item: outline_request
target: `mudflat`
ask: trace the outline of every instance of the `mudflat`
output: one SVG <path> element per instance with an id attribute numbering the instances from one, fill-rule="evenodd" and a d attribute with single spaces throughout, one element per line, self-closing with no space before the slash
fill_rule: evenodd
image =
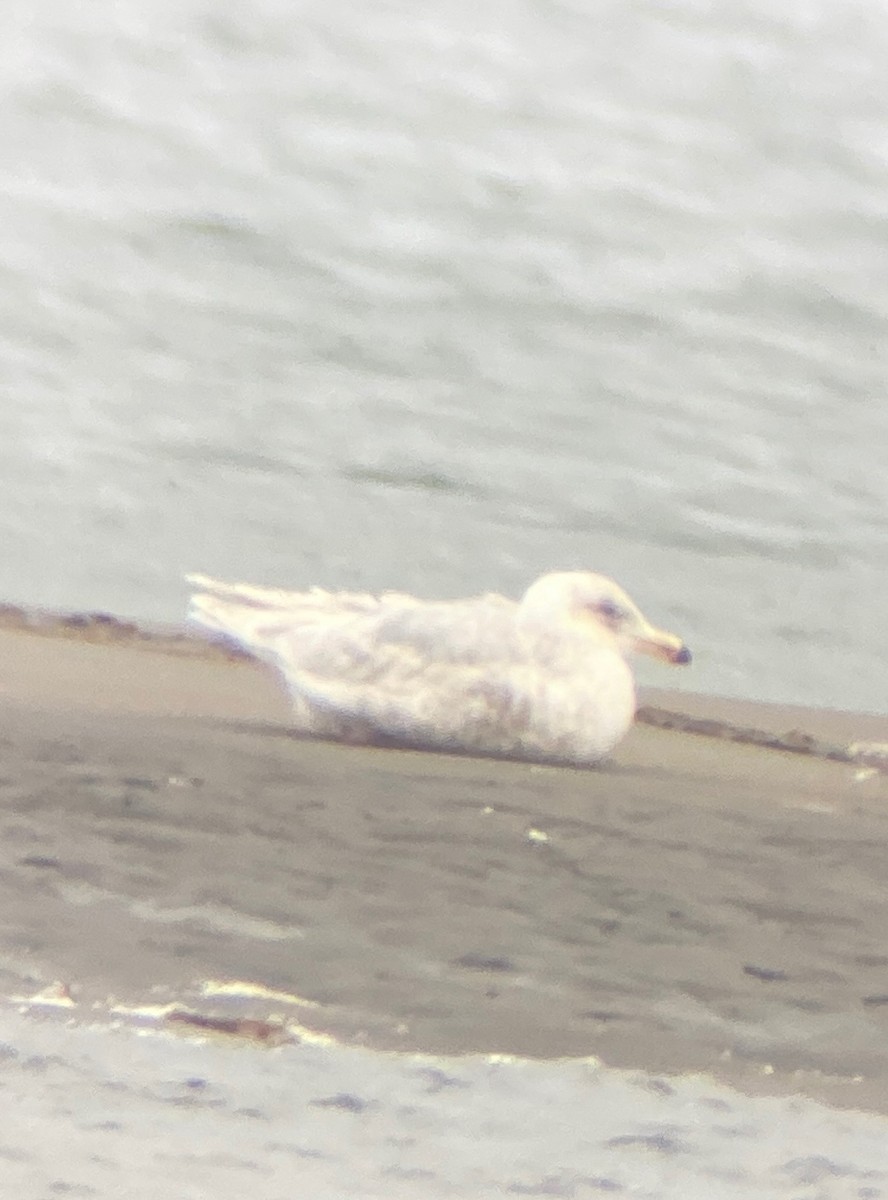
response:
<path id="1" fill-rule="evenodd" d="M 581 770 L 331 744 L 289 736 L 286 701 L 273 675 L 251 662 L 183 638 L 153 638 L 99 623 L 21 627 L 13 620 L 0 634 L 0 990 L 11 1005 L 59 980 L 92 1021 L 116 1004 L 180 1003 L 211 1010 L 202 982 L 242 980 L 311 1002 L 298 1008 L 301 1025 L 349 1043 L 448 1054 L 478 1051 L 546 1058 L 597 1056 L 609 1065 L 677 1073 L 703 1071 L 749 1090 L 803 1093 L 839 1103 L 888 1112 L 888 774 L 852 763 L 639 723 L 603 769 Z M 834 744 L 884 736 L 885 720 L 657 693 L 645 703 L 739 726 L 808 734 Z M 258 995 L 250 1010 L 258 1019 L 275 1006 Z"/>

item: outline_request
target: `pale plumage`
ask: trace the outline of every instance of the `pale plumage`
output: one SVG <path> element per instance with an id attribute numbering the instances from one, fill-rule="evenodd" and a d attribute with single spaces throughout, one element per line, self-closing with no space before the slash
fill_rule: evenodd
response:
<path id="1" fill-rule="evenodd" d="M 388 744 L 589 765 L 600 761 L 628 731 L 635 714 L 634 682 L 625 655 L 636 649 L 675 663 L 687 663 L 691 656 L 679 638 L 650 626 L 626 594 L 608 578 L 586 572 L 550 573 L 537 580 L 517 603 L 495 594 L 464 600 L 427 602 L 396 593 L 373 595 L 327 592 L 317 588 L 302 593 L 221 582 L 198 574 L 187 577 L 198 590 L 192 599 L 191 617 L 207 628 L 225 635 L 281 672 L 293 702 L 293 727 L 300 732 L 372 744 Z"/>

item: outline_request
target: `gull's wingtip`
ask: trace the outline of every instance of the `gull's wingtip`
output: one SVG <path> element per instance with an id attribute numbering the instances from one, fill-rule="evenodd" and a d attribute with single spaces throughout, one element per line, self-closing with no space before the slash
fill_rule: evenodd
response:
<path id="1" fill-rule="evenodd" d="M 220 581 L 204 574 L 203 573 L 186 573 L 183 580 L 197 588 L 213 590 L 220 586 Z"/>

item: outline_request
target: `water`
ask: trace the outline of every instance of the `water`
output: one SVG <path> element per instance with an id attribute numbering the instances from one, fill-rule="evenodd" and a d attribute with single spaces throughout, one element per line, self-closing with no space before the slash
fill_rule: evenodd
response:
<path id="1" fill-rule="evenodd" d="M 242 9 L 123 0 L 112 8 L 8 5 L 0 118 L 0 514 L 7 600 L 177 622 L 184 608 L 181 574 L 190 568 L 267 582 L 406 588 L 432 597 L 496 588 L 518 593 L 539 571 L 587 565 L 616 575 L 654 618 L 681 631 L 696 651 L 696 670 L 677 682 L 694 690 L 885 712 L 883 614 L 886 533 L 885 270 L 888 98 L 883 86 L 888 17 L 883 7 L 824 0 L 789 5 L 673 3 L 449 5 L 426 13 L 398 4 L 256 2 Z"/>
<path id="2" fill-rule="evenodd" d="M 4 1179 L 21 1196 L 120 1194 L 139 1200 L 156 1196 L 160 1187 L 176 1197 L 284 1197 L 300 1190 L 320 1200 L 521 1197 L 633 1197 L 644 1200 L 875 1200 L 888 1194 L 888 1160 L 884 1119 L 833 1112 L 811 1101 L 771 1098 L 749 1099 L 702 1078 L 672 1081 L 600 1069 L 591 1062 L 554 1063 L 416 1058 L 306 1045 L 265 1052 L 128 1035 L 97 1029 L 66 1029 L 3 1014 L 0 1020 L 2 1074 L 10 1109 L 4 1127 Z M 63 1148 L 52 1158 L 42 1152 L 45 1145 Z"/>

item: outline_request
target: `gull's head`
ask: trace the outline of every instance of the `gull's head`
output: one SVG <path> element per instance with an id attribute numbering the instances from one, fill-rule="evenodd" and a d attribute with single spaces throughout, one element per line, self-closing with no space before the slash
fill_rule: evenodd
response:
<path id="1" fill-rule="evenodd" d="M 609 578 L 589 572 L 564 572 L 544 575 L 529 588 L 520 604 L 519 619 L 522 624 L 539 632 L 550 631 L 554 633 L 568 625 L 578 631 L 615 645 L 625 654 L 635 652 L 648 654 L 671 664 L 682 665 L 691 662 L 691 652 L 680 638 L 649 623 L 625 592 Z"/>

